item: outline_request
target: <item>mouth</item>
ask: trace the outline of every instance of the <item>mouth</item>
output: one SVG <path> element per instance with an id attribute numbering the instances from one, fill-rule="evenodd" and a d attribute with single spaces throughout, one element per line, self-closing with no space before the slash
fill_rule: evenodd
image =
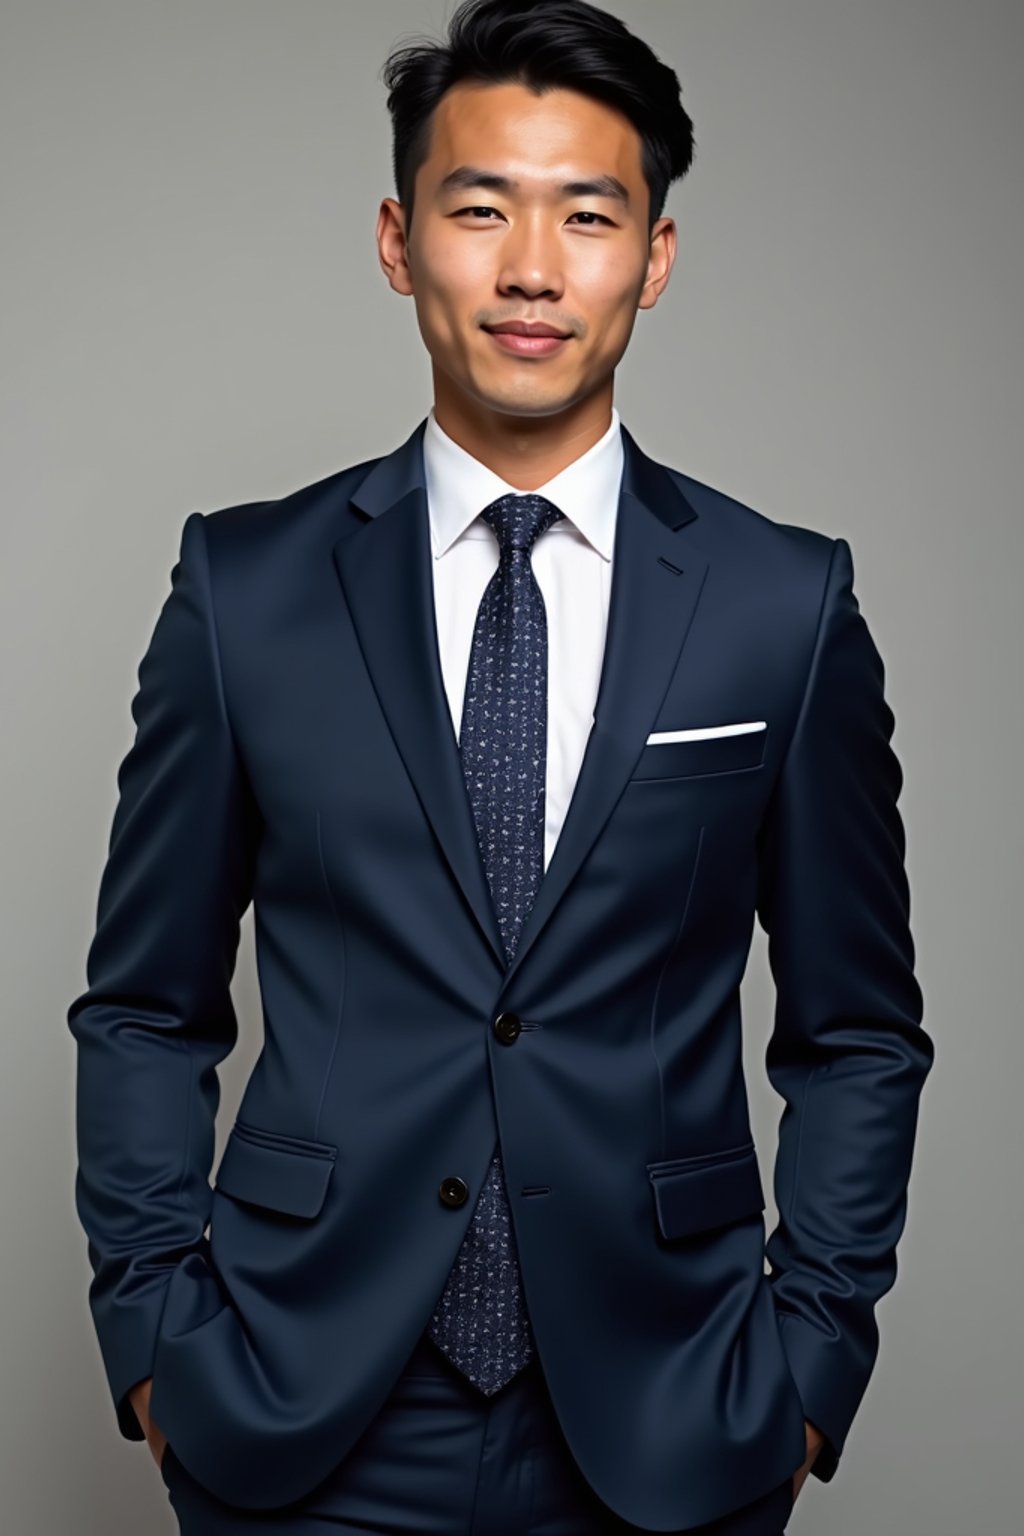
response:
<path id="1" fill-rule="evenodd" d="M 543 322 L 510 321 L 482 327 L 504 351 L 521 356 L 548 356 L 560 350 L 570 338 L 570 334 Z"/>

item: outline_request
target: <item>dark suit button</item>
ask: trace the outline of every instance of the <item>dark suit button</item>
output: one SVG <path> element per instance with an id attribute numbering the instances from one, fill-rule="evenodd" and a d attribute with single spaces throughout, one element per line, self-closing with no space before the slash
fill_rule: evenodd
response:
<path id="1" fill-rule="evenodd" d="M 517 1039 L 521 1031 L 521 1022 L 518 1015 L 513 1012 L 503 1012 L 494 1020 L 493 1029 L 497 1038 L 504 1044 L 511 1044 Z"/>
<path id="2" fill-rule="evenodd" d="M 458 1176 L 444 1178 L 439 1187 L 439 1195 L 442 1202 L 447 1205 L 453 1207 L 461 1206 L 467 1200 L 469 1191 L 466 1182 Z"/>

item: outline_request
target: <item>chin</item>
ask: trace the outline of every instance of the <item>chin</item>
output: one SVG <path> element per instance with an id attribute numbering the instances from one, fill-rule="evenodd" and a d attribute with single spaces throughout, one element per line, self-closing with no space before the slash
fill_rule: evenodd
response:
<path id="1" fill-rule="evenodd" d="M 525 380 L 519 388 L 474 387 L 470 390 L 480 404 L 493 411 L 514 416 L 537 417 L 556 415 L 572 406 L 579 397 L 578 392 L 567 390 L 541 389 Z"/>

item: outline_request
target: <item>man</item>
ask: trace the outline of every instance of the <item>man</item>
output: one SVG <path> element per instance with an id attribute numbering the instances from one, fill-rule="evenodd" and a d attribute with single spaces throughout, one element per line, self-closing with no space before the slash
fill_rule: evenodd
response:
<path id="1" fill-rule="evenodd" d="M 666 291 L 677 247 L 664 193 L 689 168 L 694 140 L 675 74 L 613 17 L 579 1 L 488 0 L 459 7 L 445 44 L 401 48 L 387 64 L 398 198 L 381 202 L 379 260 L 394 291 L 411 297 L 433 368 L 434 408 L 400 448 L 276 501 L 188 516 L 168 597 L 142 663 L 84 992 L 68 1015 L 79 1049 L 79 1209 L 95 1274 L 90 1300 L 122 1434 L 149 1440 L 183 1531 L 534 1533 L 696 1531 L 708 1536 L 779 1536 L 808 1471 L 830 1480 L 877 1356 L 875 1304 L 894 1282 L 921 1088 L 933 1058 L 914 969 L 896 757 L 880 657 L 857 607 L 848 542 L 770 520 L 642 452 L 613 409 L 614 374 L 637 317 Z M 778 1001 L 766 1070 L 785 1103 L 773 1178 L 779 1219 L 765 1250 L 764 1197 L 745 1099 L 738 992 L 756 914 L 767 932 Z M 253 901 L 266 1038 L 210 1190 L 218 1066 L 237 1039 L 230 989 L 241 915 Z"/>

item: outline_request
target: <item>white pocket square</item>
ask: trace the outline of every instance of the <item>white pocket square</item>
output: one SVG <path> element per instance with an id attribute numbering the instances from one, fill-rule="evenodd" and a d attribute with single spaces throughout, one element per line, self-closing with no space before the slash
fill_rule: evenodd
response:
<path id="1" fill-rule="evenodd" d="M 652 732 L 647 739 L 647 745 L 715 738 L 750 733 L 765 730 L 767 724 L 764 720 L 733 724 L 668 731 Z"/>

